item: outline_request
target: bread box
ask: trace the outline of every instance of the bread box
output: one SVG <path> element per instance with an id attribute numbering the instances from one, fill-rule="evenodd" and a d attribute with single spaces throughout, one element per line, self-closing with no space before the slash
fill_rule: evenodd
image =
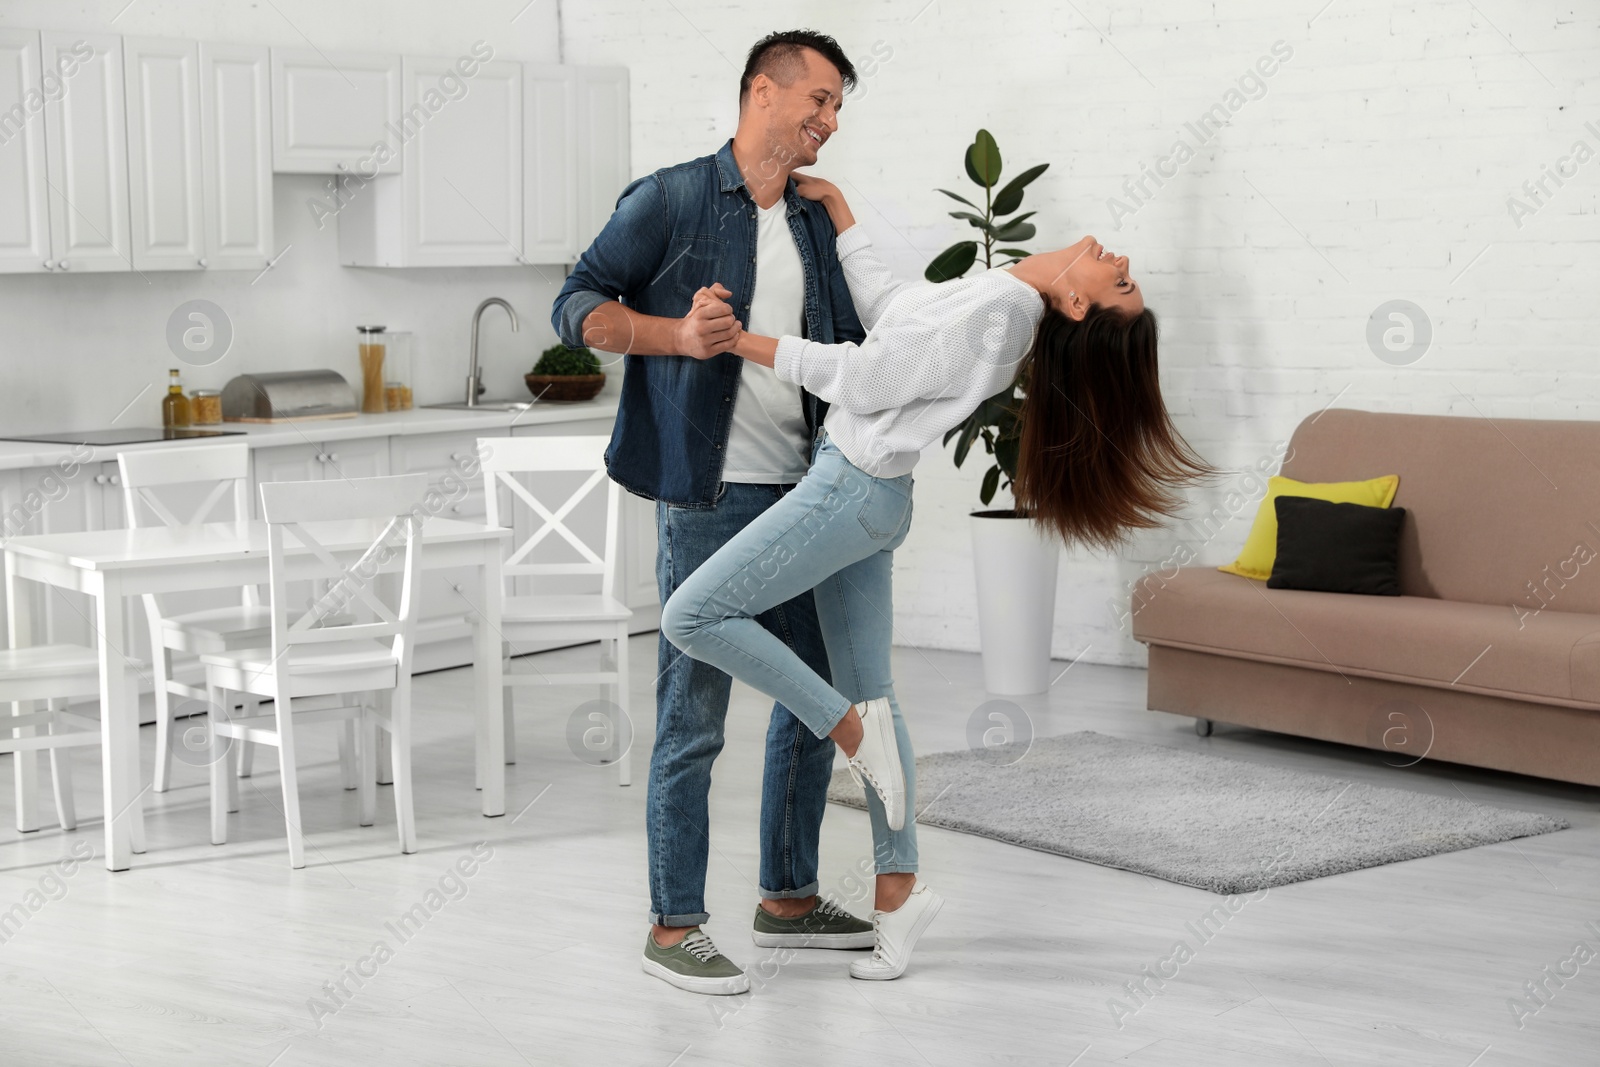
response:
<path id="1" fill-rule="evenodd" d="M 306 420 L 355 417 L 357 410 L 353 389 L 341 375 L 330 369 L 243 374 L 236 376 L 225 385 L 221 395 L 223 421 L 266 423 Z"/>

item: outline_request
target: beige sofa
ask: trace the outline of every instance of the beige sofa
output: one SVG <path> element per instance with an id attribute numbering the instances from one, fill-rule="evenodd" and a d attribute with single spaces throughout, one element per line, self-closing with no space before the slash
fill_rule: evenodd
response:
<path id="1" fill-rule="evenodd" d="M 1148 705 L 1152 709 L 1388 751 L 1391 763 L 1435 759 L 1600 786 L 1600 422 L 1511 420 L 1327 410 L 1300 423 L 1280 473 L 1307 482 L 1347 481 L 1394 473 L 1401 477 L 1394 505 L 1408 509 L 1400 550 L 1399 598 L 1270 589 L 1260 582 L 1197 566 L 1145 577 L 1133 597 L 1133 636 L 1149 646 Z"/>

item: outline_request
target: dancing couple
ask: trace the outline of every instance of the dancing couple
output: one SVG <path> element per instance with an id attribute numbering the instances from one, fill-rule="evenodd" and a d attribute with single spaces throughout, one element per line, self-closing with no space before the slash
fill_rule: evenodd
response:
<path id="1" fill-rule="evenodd" d="M 607 462 L 612 479 L 657 503 L 657 576 L 663 606 L 655 736 L 646 802 L 652 927 L 644 945 L 643 970 L 680 988 L 709 995 L 746 992 L 750 981 L 704 931 L 710 768 L 721 747 L 732 677 L 773 697 L 760 811 L 760 889 L 751 935 L 759 947 L 873 949 L 848 967 L 853 979 L 897 979 L 943 901 L 918 875 L 913 747 L 892 685 L 892 556 L 911 528 L 914 467 L 922 451 L 1024 374 L 1015 504 L 1051 535 L 1098 546 L 1117 545 L 1131 529 L 1156 527 L 1182 503 L 1176 489 L 1209 471 L 1171 425 L 1158 388 L 1156 323 L 1124 258 L 1086 237 L 1066 248 L 942 284 L 893 279 L 835 185 L 794 171 L 813 165 L 833 134 L 855 69 L 833 38 L 805 30 L 772 34 L 752 47 L 741 82 L 738 130 L 717 153 L 635 180 L 556 298 L 552 321 L 564 343 L 626 354 L 622 396 Z M 870 924 L 819 895 L 818 839 L 836 748 L 866 793 L 877 881 Z"/>

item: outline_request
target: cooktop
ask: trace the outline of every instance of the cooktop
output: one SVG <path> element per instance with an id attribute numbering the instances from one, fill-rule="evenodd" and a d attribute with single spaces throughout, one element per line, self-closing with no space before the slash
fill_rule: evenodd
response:
<path id="1" fill-rule="evenodd" d="M 113 429 L 20 435 L 0 433 L 0 440 L 75 445 L 104 446 L 240 435 L 243 431 L 195 429 L 126 428 Z"/>

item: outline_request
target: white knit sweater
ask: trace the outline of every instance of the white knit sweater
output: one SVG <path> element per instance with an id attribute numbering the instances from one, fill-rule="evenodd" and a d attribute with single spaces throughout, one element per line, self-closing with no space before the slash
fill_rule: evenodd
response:
<path id="1" fill-rule="evenodd" d="M 1046 305 L 1038 291 L 1002 268 L 943 283 L 896 281 L 874 251 L 864 229 L 857 224 L 837 238 L 837 251 L 858 316 L 868 333 L 861 343 L 824 344 L 793 336 L 779 338 L 774 369 L 780 378 L 797 384 L 830 403 L 825 427 L 843 454 L 860 469 L 875 477 L 894 478 L 912 471 L 923 450 L 961 422 L 985 400 L 1009 386 L 1030 346 Z"/>

